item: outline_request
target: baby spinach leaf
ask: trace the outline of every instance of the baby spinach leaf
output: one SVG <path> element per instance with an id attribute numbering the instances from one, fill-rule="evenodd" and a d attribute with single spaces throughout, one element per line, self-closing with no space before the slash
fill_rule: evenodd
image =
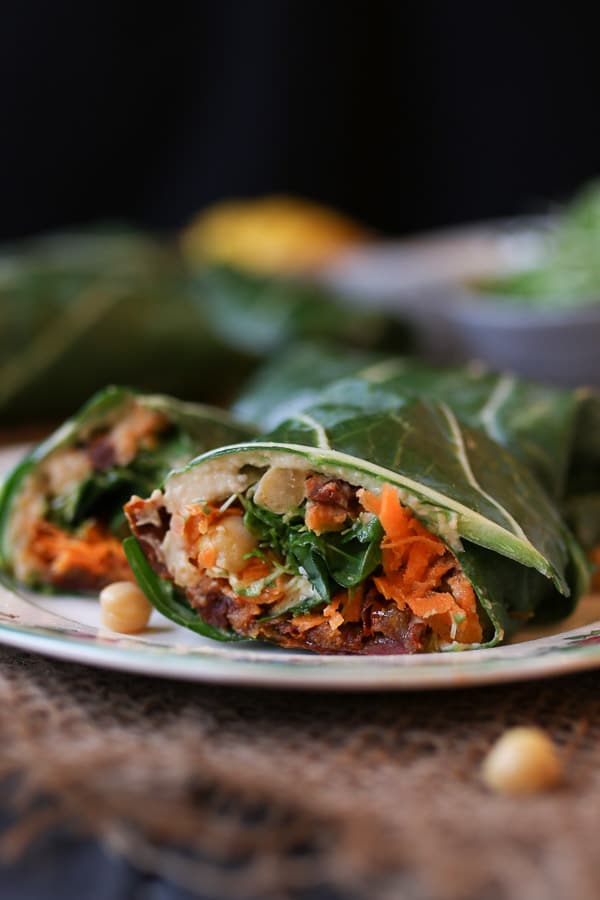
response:
<path id="1" fill-rule="evenodd" d="M 143 494 L 148 492 L 148 486 L 152 491 L 152 484 L 129 468 L 115 467 L 104 471 L 95 471 L 68 493 L 52 498 L 49 505 L 49 517 L 58 525 L 69 530 L 74 528 L 92 515 L 103 515 L 110 519 L 133 493 Z"/>
<path id="2" fill-rule="evenodd" d="M 343 587 L 351 587 L 356 586 L 375 570 L 381 561 L 381 551 L 380 546 L 384 534 L 383 529 L 378 519 L 374 518 L 365 523 L 358 520 L 353 527 L 346 533 L 325 535 L 326 553 L 330 574 L 334 581 Z"/>

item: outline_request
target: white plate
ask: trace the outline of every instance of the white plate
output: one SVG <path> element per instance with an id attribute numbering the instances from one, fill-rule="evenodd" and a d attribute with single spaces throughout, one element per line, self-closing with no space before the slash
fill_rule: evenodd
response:
<path id="1" fill-rule="evenodd" d="M 318 656 L 308 653 L 287 651 L 251 642 L 231 644 L 210 641 L 176 625 L 154 613 L 147 631 L 139 636 L 125 638 L 99 626 L 99 604 L 93 599 L 37 595 L 0 583 L 0 643 L 69 661 L 158 677 L 274 688 L 368 690 L 450 688 L 552 676 L 600 666 L 600 596 L 584 598 L 573 617 L 543 634 L 524 631 L 519 642 L 493 649 L 425 655 L 376 657 Z M 0 450 L 0 471 L 6 471 L 18 459 L 18 449 Z"/>

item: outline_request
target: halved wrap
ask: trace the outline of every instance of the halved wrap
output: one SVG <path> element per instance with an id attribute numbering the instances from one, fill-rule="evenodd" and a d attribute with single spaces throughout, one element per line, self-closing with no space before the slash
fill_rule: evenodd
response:
<path id="1" fill-rule="evenodd" d="M 150 491 L 174 466 L 181 465 L 204 450 L 250 436 L 250 427 L 239 425 L 227 414 L 214 408 L 187 403 L 163 395 L 144 395 L 122 387 L 109 387 L 95 395 L 74 417 L 34 450 L 10 473 L 0 492 L 0 568 L 19 581 L 33 587 L 85 591 L 95 590 L 115 580 L 133 579 L 120 542 L 127 529 L 121 506 L 133 493 Z"/>
<path id="2" fill-rule="evenodd" d="M 147 498 L 133 497 L 124 508 L 135 536 L 125 541 L 127 555 L 138 581 L 156 607 L 168 617 L 200 633 L 220 639 L 262 638 L 286 647 L 300 647 L 324 653 L 407 653 L 495 644 L 535 614 L 563 617 L 587 584 L 587 569 L 579 548 L 550 499 L 526 467 L 482 433 L 461 424 L 446 405 L 399 397 L 393 410 L 366 413 L 348 404 L 320 404 L 294 416 L 263 438 L 210 451 L 168 476 L 162 488 Z"/>

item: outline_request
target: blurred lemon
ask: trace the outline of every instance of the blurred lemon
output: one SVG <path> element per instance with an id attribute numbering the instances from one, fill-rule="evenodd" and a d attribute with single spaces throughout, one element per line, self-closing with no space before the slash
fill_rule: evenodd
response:
<path id="1" fill-rule="evenodd" d="M 286 196 L 270 196 L 265 198 L 225 201 L 210 207 L 198 215 L 182 233 L 181 242 L 184 255 L 191 265 L 196 266 L 212 263 L 225 263 L 259 272 L 272 273 L 294 271 L 319 267 L 343 250 L 367 239 L 368 233 L 356 223 L 335 211 L 303 199 Z"/>

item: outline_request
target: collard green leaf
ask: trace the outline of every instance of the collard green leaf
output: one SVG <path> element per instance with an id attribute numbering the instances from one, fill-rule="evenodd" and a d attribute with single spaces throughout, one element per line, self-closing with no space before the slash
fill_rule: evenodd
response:
<path id="1" fill-rule="evenodd" d="M 189 605 L 183 593 L 177 589 L 173 583 L 161 578 L 154 572 L 144 554 L 136 538 L 130 537 L 124 540 L 123 545 L 130 567 L 139 585 L 149 600 L 155 608 L 169 619 L 206 637 L 221 641 L 234 641 L 239 639 L 233 632 L 220 629 L 205 623 Z"/>
<path id="2" fill-rule="evenodd" d="M 0 570 L 9 571 L 11 566 L 12 548 L 9 538 L 9 525 L 13 504 L 25 480 L 35 467 L 35 460 L 27 458 L 17 465 L 0 486 Z"/>
<path id="3" fill-rule="evenodd" d="M 582 402 L 577 392 L 542 386 L 513 376 L 487 372 L 475 367 L 444 369 L 433 367 L 414 359 L 397 357 L 375 362 L 366 367 L 355 366 L 331 380 L 322 361 L 327 351 L 314 347 L 300 349 L 270 363 L 261 384 L 260 371 L 255 378 L 256 386 L 240 397 L 236 406 L 246 409 L 262 427 L 271 427 L 313 403 L 349 404 L 368 412 L 391 409 L 410 396 L 424 397 L 446 403 L 463 422 L 486 432 L 490 438 L 509 449 L 536 473 L 547 490 L 554 496 L 560 496 L 565 488 L 572 444 L 577 430 L 585 430 L 578 423 Z M 280 382 L 285 385 L 288 401 L 278 400 Z"/>
<path id="4" fill-rule="evenodd" d="M 435 525 L 438 510 L 445 510 L 448 519 L 454 516 L 460 536 L 539 569 L 564 589 L 565 550 L 561 534 L 563 526 L 559 514 L 530 472 L 484 434 L 461 424 L 447 406 L 410 399 L 402 407 L 378 413 L 361 413 L 349 406 L 318 405 L 283 423 L 269 436 L 275 443 L 311 445 L 317 448 L 316 458 L 335 462 L 340 454 L 339 464 L 350 466 L 352 458 L 362 461 L 359 468 L 386 476 L 419 498 L 424 503 L 420 515 L 430 527 Z"/>
<path id="5" fill-rule="evenodd" d="M 565 511 L 569 522 L 584 547 L 591 548 L 600 545 L 600 492 L 577 495 L 569 498 Z"/>
<path id="6" fill-rule="evenodd" d="M 233 270 L 207 269 L 197 276 L 188 272 L 169 244 L 144 234 L 121 230 L 56 235 L 5 250 L 0 259 L 0 412 L 3 422 L 59 419 L 108 382 L 134 383 L 144 390 L 171 393 L 210 403 L 227 403 L 245 378 L 265 356 L 297 339 L 335 340 L 341 346 L 407 348 L 407 330 L 389 315 L 348 305 L 326 290 L 290 279 L 257 277 Z"/>
<path id="7" fill-rule="evenodd" d="M 59 419 L 104 385 L 114 381 L 137 384 L 146 391 L 161 390 L 212 402 L 226 401 L 252 364 L 247 354 L 224 345 L 212 330 L 208 312 L 196 300 L 184 269 L 169 245 L 146 235 L 122 230 L 55 235 L 6 250 L 0 258 L 0 413 L 3 422 Z"/>
<path id="8" fill-rule="evenodd" d="M 268 431 L 290 415 L 315 402 L 325 385 L 343 377 L 352 375 L 382 359 L 377 353 L 350 348 L 330 342 L 326 343 L 321 341 L 297 343 L 284 349 L 269 359 L 245 382 L 241 393 L 231 408 L 233 413 L 242 420 L 259 423 L 262 430 Z"/>
<path id="9" fill-rule="evenodd" d="M 585 498 L 600 493 L 600 394 L 590 389 L 570 391 L 532 383 L 516 377 L 467 369 L 455 370 L 437 370 L 413 362 L 391 361 L 363 371 L 360 377 L 343 379 L 324 389 L 320 397 L 329 402 L 342 402 L 351 398 L 354 404 L 365 410 L 393 409 L 398 397 L 405 397 L 407 393 L 434 398 L 446 402 L 461 421 L 485 432 L 490 438 L 508 449 L 530 469 L 560 506 L 584 546 L 589 547 L 590 516 L 593 505 L 588 503 L 588 528 L 580 530 L 578 518 L 570 514 Z M 597 519 L 597 529 L 600 529 L 600 513 Z"/>
<path id="10" fill-rule="evenodd" d="M 225 266 L 211 266 L 199 273 L 195 281 L 197 302 L 208 320 L 214 335 L 234 350 L 245 352 L 256 359 L 296 341 L 309 340 L 332 340 L 342 345 L 367 348 L 385 348 L 397 350 L 408 347 L 409 337 L 405 326 L 388 314 L 351 305 L 330 292 L 316 285 L 290 278 L 257 275 Z"/>
<path id="11" fill-rule="evenodd" d="M 483 431 L 493 440 L 507 448 L 530 469 L 560 506 L 585 546 L 589 546 L 591 503 L 587 505 L 588 513 L 586 529 L 579 530 L 580 517 L 570 514 L 586 497 L 600 493 L 600 394 L 590 389 L 573 391 L 532 383 L 514 376 L 488 372 L 474 366 L 454 369 L 436 368 L 410 358 L 397 358 L 380 361 L 330 382 L 327 377 L 319 378 L 323 351 L 313 347 L 293 350 L 270 364 L 262 380 L 259 372 L 247 392 L 240 397 L 237 405 L 249 412 L 255 412 L 259 424 L 269 427 L 314 403 L 320 402 L 343 406 L 351 405 L 366 412 L 392 410 L 409 396 L 423 397 L 446 403 L 463 423 Z M 287 400 L 280 396 L 280 381 L 286 386 Z M 600 512 L 596 524 L 600 530 Z"/>
<path id="12" fill-rule="evenodd" d="M 487 642 L 491 645 L 509 637 L 545 609 L 548 619 L 564 617 L 572 610 L 573 597 L 566 598 L 551 588 L 548 583 L 536 570 L 519 565 L 514 561 L 498 555 L 487 549 L 465 542 L 463 550 L 457 556 L 462 569 L 469 579 L 477 595 L 480 605 L 493 628 L 493 637 Z"/>

